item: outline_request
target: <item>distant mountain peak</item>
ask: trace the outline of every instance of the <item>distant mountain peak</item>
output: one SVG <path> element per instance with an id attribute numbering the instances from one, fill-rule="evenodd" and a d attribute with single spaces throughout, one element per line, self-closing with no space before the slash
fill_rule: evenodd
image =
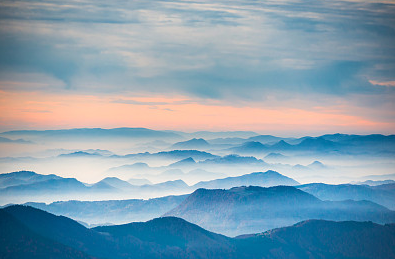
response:
<path id="1" fill-rule="evenodd" d="M 237 147 L 236 147 L 229 149 L 236 152 L 247 153 L 261 152 L 265 150 L 266 150 L 267 147 L 265 145 L 258 141 L 247 141 L 249 142 L 245 142 L 241 145 Z"/>
<path id="2" fill-rule="evenodd" d="M 327 167 L 328 166 L 326 166 L 322 163 L 319 161 L 315 161 L 308 165 L 308 167 L 309 167 L 317 169 L 323 169 Z"/>
<path id="3" fill-rule="evenodd" d="M 202 148 L 206 148 L 210 146 L 210 145 L 207 141 L 202 138 L 194 138 L 189 140 L 181 142 L 178 142 L 172 145 L 172 148 L 177 149 L 191 149 Z"/>
<path id="4" fill-rule="evenodd" d="M 172 180 L 156 184 L 153 186 L 163 187 L 167 187 L 165 188 L 172 187 L 183 188 L 183 187 L 187 188 L 189 187 L 183 180 L 179 179 L 177 180 Z"/>
<path id="5" fill-rule="evenodd" d="M 30 177 L 35 175 L 39 175 L 38 174 L 32 171 L 22 170 L 21 171 L 17 171 L 9 173 L 1 174 L 0 173 L 0 178 L 3 177 L 9 177 L 13 176 L 22 177 Z"/>
<path id="6" fill-rule="evenodd" d="M 84 151 L 77 151 L 75 152 L 74 152 L 66 154 L 60 154 L 59 157 L 77 157 L 92 156 L 90 157 L 97 156 L 102 156 L 98 153 L 92 153 Z"/>
<path id="7" fill-rule="evenodd" d="M 170 166 L 179 166 L 192 165 L 196 164 L 196 162 L 192 157 L 188 157 L 188 158 L 183 159 L 177 162 L 170 164 Z"/>
<path id="8" fill-rule="evenodd" d="M 327 140 L 323 137 L 314 138 L 310 137 L 312 138 L 305 138 L 299 145 L 299 146 L 316 145 L 328 145 L 332 146 L 336 143 L 335 142 L 328 140 Z"/>
<path id="9" fill-rule="evenodd" d="M 264 147 L 266 146 L 261 143 L 262 142 L 254 141 L 248 141 L 250 142 L 246 142 L 241 146 L 248 147 Z"/>
<path id="10" fill-rule="evenodd" d="M 252 185 L 266 187 L 278 185 L 286 185 L 290 186 L 299 185 L 299 183 L 291 178 L 285 176 L 275 171 L 269 170 L 265 172 L 256 172 L 239 176 L 234 177 L 230 177 L 209 181 L 205 181 L 197 183 L 194 187 L 207 188 L 212 188 L 210 189 L 217 188 L 228 189 L 237 186 L 248 186 Z"/>
<path id="11" fill-rule="evenodd" d="M 125 188 L 129 188 L 133 186 L 128 182 L 120 179 L 116 177 L 106 177 L 97 183 L 92 186 L 96 187 L 107 188 L 109 187 L 105 185 L 109 185 L 111 187 L 122 189 Z"/>
<path id="12" fill-rule="evenodd" d="M 273 159 L 286 158 L 286 156 L 280 153 L 276 153 L 272 152 L 265 156 L 265 159 Z"/>
<path id="13" fill-rule="evenodd" d="M 292 145 L 283 140 L 281 140 L 271 146 L 273 148 L 287 148 L 292 146 Z"/>

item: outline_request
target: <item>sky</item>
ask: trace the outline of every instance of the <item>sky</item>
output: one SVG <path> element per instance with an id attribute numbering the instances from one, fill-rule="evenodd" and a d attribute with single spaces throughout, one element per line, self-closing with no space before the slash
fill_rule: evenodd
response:
<path id="1" fill-rule="evenodd" d="M 246 0 L 214 1 L 138 1 L 71 0 L 61 1 L 27 1 L 1 0 L 0 5 L 0 131 L 19 129 L 51 129 L 89 127 L 141 127 L 190 131 L 203 130 L 251 130 L 261 133 L 292 135 L 331 133 L 395 133 L 395 1 L 352 0 L 344 1 L 297 0 L 255 1 Z"/>

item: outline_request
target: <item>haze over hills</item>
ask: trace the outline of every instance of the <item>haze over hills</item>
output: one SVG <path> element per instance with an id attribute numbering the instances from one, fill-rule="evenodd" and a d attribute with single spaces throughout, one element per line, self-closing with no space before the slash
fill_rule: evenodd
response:
<path id="1" fill-rule="evenodd" d="M 0 157 L 1 167 L 1 172 L 5 173 L 22 170 L 32 170 L 46 174 L 55 173 L 65 178 L 76 178 L 82 181 L 92 183 L 109 176 L 113 176 L 124 179 L 137 178 L 145 178 L 143 175 L 158 175 L 167 170 L 170 165 L 191 157 L 197 164 L 181 165 L 172 165 L 172 169 L 179 169 L 186 173 L 181 179 L 189 184 L 211 179 L 191 177 L 187 173 L 197 169 L 229 176 L 237 176 L 256 171 L 276 170 L 284 173 L 302 183 L 317 182 L 322 182 L 334 184 L 355 181 L 362 181 L 364 176 L 374 174 L 390 174 L 395 165 L 393 158 L 395 155 L 393 135 L 388 136 L 380 135 L 362 135 L 329 134 L 316 137 L 284 138 L 266 135 L 262 135 L 261 139 L 269 139 L 273 142 L 264 143 L 249 139 L 252 136 L 241 138 L 227 137 L 220 139 L 220 144 L 210 143 L 210 138 L 198 140 L 196 135 L 177 140 L 167 139 L 165 143 L 161 137 L 153 137 L 149 141 L 131 137 L 120 141 L 112 141 L 105 137 L 93 141 L 81 139 L 77 130 L 63 130 L 68 134 L 75 134 L 76 138 L 70 137 L 67 143 L 49 139 L 29 145 L 29 149 L 23 149 L 22 156 L 13 155 L 19 148 L 3 148 L 1 152 L 12 151 L 9 156 Z M 165 150 L 176 143 L 188 142 L 193 136 L 199 141 L 210 144 L 207 148 L 200 147 L 199 150 Z M 327 168 L 315 168 L 315 170 L 304 170 L 301 166 L 293 167 L 298 164 L 306 166 L 317 160 L 332 170 L 327 172 Z M 158 177 L 147 178 L 150 182 L 159 182 L 178 179 L 167 177 Z M 120 136 L 134 135 L 134 130 L 122 129 Z M 144 143 L 149 143 L 154 151 L 146 152 Z M 270 153 L 283 154 L 281 158 L 273 158 Z M 105 134 L 114 134 L 118 131 L 104 130 Z M 40 131 L 39 135 L 60 133 Z M 147 168 L 140 168 L 136 165 L 143 165 Z M 15 139 L 23 137 L 15 135 Z M 37 159 L 34 154 L 39 154 Z M 247 161 L 246 156 L 251 156 Z M 97 129 L 85 129 L 88 131 Z M 33 141 L 27 137 L 27 141 Z M 85 134 L 83 129 L 81 135 Z"/>
<path id="2" fill-rule="evenodd" d="M 393 210 L 395 209 L 395 184 L 393 183 L 375 186 L 359 185 L 346 184 L 336 185 L 331 185 L 320 183 L 314 183 L 298 186 L 296 187 L 323 200 L 327 200 L 338 201 L 350 199 L 355 200 L 367 200 L 372 201 Z"/>
<path id="3" fill-rule="evenodd" d="M 393 180 L 366 180 L 364 181 L 355 181 L 350 183 L 353 184 L 364 185 L 375 186 L 385 184 L 390 184 L 395 183 L 395 181 Z"/>
<path id="4" fill-rule="evenodd" d="M 371 221 L 379 223 L 390 223 L 395 221 L 395 212 L 372 202 L 364 201 L 354 201 L 350 200 L 334 202 L 330 201 L 323 201 L 307 193 L 290 186 L 279 186 L 266 188 L 251 186 L 249 187 L 237 187 L 227 190 L 216 189 L 212 190 L 204 189 L 199 189 L 190 195 L 177 207 L 164 215 L 180 217 L 186 220 L 199 225 L 209 230 L 220 233 L 233 236 L 248 233 L 259 232 L 278 227 L 294 224 L 300 221 L 310 219 L 343 220 Z"/>
<path id="5" fill-rule="evenodd" d="M 226 189 L 239 186 L 247 186 L 252 185 L 266 187 L 280 185 L 300 185 L 297 181 L 273 171 L 260 172 L 250 173 L 235 177 L 223 177 L 223 175 L 209 172 L 199 169 L 190 172 L 186 174 L 177 169 L 172 169 L 167 171 L 163 172 L 164 176 L 173 178 L 186 176 L 190 177 L 207 178 L 217 176 L 216 180 L 202 181 L 192 185 L 188 185 L 181 181 L 167 181 L 154 184 L 147 182 L 147 180 L 141 179 L 135 185 L 115 177 L 108 177 L 93 184 L 85 184 L 75 179 L 64 178 L 54 175 L 42 175 L 27 171 L 23 171 L 0 175 L 0 189 L 2 204 L 11 203 L 18 203 L 32 201 L 43 201 L 50 202 L 58 200 L 76 199 L 80 199 L 84 198 L 90 200 L 95 199 L 95 195 L 109 199 L 139 198 L 135 195 L 141 195 L 146 194 L 145 198 L 176 194 L 174 193 L 182 194 L 189 193 L 199 188 L 221 188 Z M 390 208 L 394 208 L 394 202 L 395 192 L 392 188 L 382 189 L 378 187 L 355 184 L 339 185 L 315 184 L 305 184 L 297 187 L 324 200 L 331 200 L 338 201 L 347 199 L 360 200 L 369 200 Z M 53 194 L 50 197 L 54 200 L 41 200 L 40 197 L 50 192 Z M 320 167 L 324 166 L 320 163 L 313 163 Z M 307 167 L 312 171 L 315 167 Z"/>
<path id="6" fill-rule="evenodd" d="M 169 196 L 145 200 L 141 199 L 119 200 L 89 201 L 79 201 L 75 200 L 54 202 L 49 204 L 29 202 L 25 204 L 51 213 L 56 215 L 60 215 L 68 217 L 78 221 L 86 223 L 90 225 L 111 224 L 122 224 L 137 221 L 144 221 L 159 217 L 165 213 L 179 205 L 188 195 L 180 195 L 178 196 Z"/>
<path id="7" fill-rule="evenodd" d="M 238 186 L 249 186 L 251 185 L 265 187 L 280 185 L 289 185 L 291 186 L 300 184 L 296 181 L 274 171 L 267 171 L 265 172 L 257 172 L 236 177 L 230 177 L 209 181 L 200 182 L 192 187 L 199 188 L 217 189 L 219 188 L 223 189 L 227 189 Z"/>
<path id="8" fill-rule="evenodd" d="M 186 141 L 182 142 L 178 142 L 172 145 L 171 148 L 171 149 L 176 150 L 180 149 L 183 150 L 195 150 L 206 149 L 210 148 L 210 144 L 205 140 L 201 138 L 198 139 L 194 138 L 193 139 Z"/>
<path id="9" fill-rule="evenodd" d="M 0 135 L 5 136 L 25 136 L 26 138 L 41 139 L 45 139 L 66 140 L 83 138 L 86 139 L 95 139 L 99 138 L 103 139 L 108 138 L 134 138 L 145 139 L 149 138 L 170 139 L 181 139 L 182 137 L 176 133 L 163 131 L 159 131 L 143 128 L 128 128 L 123 128 L 104 129 L 100 128 L 80 128 L 76 129 L 54 130 L 23 130 L 7 131 L 0 134 Z"/>
<path id="10" fill-rule="evenodd" d="M 393 186 L 388 184 L 376 186 L 356 185 L 349 184 L 345 185 L 336 185 L 316 184 L 298 185 L 299 183 L 274 171 L 250 173 L 239 177 L 230 177 L 209 181 L 200 182 L 190 187 L 181 181 L 171 181 L 157 184 L 134 185 L 114 177 L 106 178 L 93 185 L 87 186 L 74 179 L 82 189 L 73 190 L 70 194 L 70 187 L 66 185 L 66 190 L 60 190 L 61 185 L 56 185 L 57 191 L 43 187 L 43 183 L 39 182 L 38 186 L 32 190 L 32 184 L 25 183 L 12 192 L 8 188 L 4 188 L 2 198 L 4 204 L 14 201 L 20 203 L 30 201 L 41 201 L 41 193 L 51 193 L 52 200 L 46 201 L 51 202 L 57 199 L 65 201 L 51 203 L 47 205 L 43 203 L 26 203 L 32 206 L 60 215 L 68 216 L 74 219 L 91 224 L 117 224 L 132 221 L 148 220 L 161 215 L 173 209 L 183 201 L 186 196 L 174 196 L 145 200 L 138 199 L 118 200 L 108 200 L 109 197 L 113 199 L 125 199 L 124 197 L 139 195 L 143 193 L 154 193 L 161 196 L 178 192 L 185 193 L 190 193 L 199 188 L 218 188 L 227 189 L 238 186 L 249 186 L 253 185 L 263 187 L 267 186 L 286 185 L 294 186 L 323 200 L 339 201 L 350 200 L 360 201 L 365 200 L 371 201 L 394 210 L 395 192 Z M 16 172 L 4 176 L 13 176 L 27 175 L 33 179 L 41 179 L 46 184 L 45 176 L 30 172 Z M 70 199 L 94 198 L 107 197 L 106 201 L 66 201 Z M 24 199 L 21 194 L 24 189 Z M 25 191 L 24 186 L 28 187 Z M 81 210 L 82 206 L 86 209 Z M 51 175 L 47 177 L 55 177 Z M 8 194 L 4 190 L 8 190 Z"/>
<path id="11" fill-rule="evenodd" d="M 11 143 L 26 144 L 32 143 L 31 141 L 27 141 L 23 139 L 11 139 L 4 137 L 0 137 L 0 143 Z"/>
<path id="12" fill-rule="evenodd" d="M 134 258 L 195 258 L 199 259 L 208 258 L 267 258 L 276 259 L 282 258 L 286 255 L 293 258 L 305 258 L 313 256 L 313 258 L 392 258 L 395 254 L 395 249 L 392 245 L 395 241 L 395 232 L 394 225 L 380 225 L 369 222 L 337 222 L 317 220 L 312 220 L 299 223 L 293 226 L 273 230 L 259 234 L 253 234 L 232 238 L 213 233 L 179 218 L 169 217 L 159 218 L 145 222 L 88 229 L 74 221 L 64 217 L 60 217 L 26 206 L 12 206 L 0 211 L 0 221 L 3 227 L 0 237 L 3 241 L 5 236 L 8 242 L 0 242 L 0 253 L 3 257 L 10 246 L 19 258 L 50 258 L 54 256 L 61 259 L 66 258 L 112 258 L 120 259 L 133 257 Z M 48 256 L 44 257 L 39 253 L 45 249 Z M 18 243 L 24 242 L 23 246 L 13 246 Z"/>
<path id="13" fill-rule="evenodd" d="M 393 173 L 393 136 L 332 134 L 315 137 L 285 138 L 263 135 L 238 134 L 233 135 L 205 133 L 201 136 L 168 132 L 122 129 L 117 139 L 117 131 L 88 129 L 72 131 L 34 132 L 19 136 L 17 132 L 5 137 L 11 139 L 24 139 L 31 142 L 28 147 L 38 148 L 40 156 L 10 156 L 0 158 L 3 172 L 9 168 L 32 168 L 44 174 L 37 174 L 31 171 L 14 172 L 0 175 L 0 200 L 2 205 L 10 203 L 25 203 L 52 213 L 69 217 L 91 226 L 118 224 L 139 221 L 151 220 L 162 215 L 178 216 L 220 233 L 232 236 L 263 231 L 276 227 L 283 227 L 305 220 L 313 219 L 371 221 L 379 223 L 390 223 L 394 221 L 395 197 L 392 182 L 363 182 L 367 180 L 395 180 Z M 207 233 L 198 238 L 221 248 L 225 253 L 212 250 L 199 251 L 192 240 L 188 249 L 183 246 L 168 250 L 162 241 L 146 240 L 136 225 L 127 229 L 136 233 L 142 257 L 147 250 L 154 257 L 159 252 L 173 258 L 176 251 L 188 258 L 190 250 L 198 258 L 211 253 L 228 258 L 240 258 L 239 244 L 243 244 L 244 239 L 217 239 Z M 330 250 L 324 243 L 325 252 L 317 252 L 309 246 L 297 251 L 274 238 L 261 245 L 275 249 L 298 256 L 305 255 L 303 251 L 325 255 Z M 52 244 L 60 251 L 66 249 L 79 256 L 101 256 L 60 241 L 66 248 Z M 118 237 L 117 231 L 102 235 L 111 235 L 114 242 L 123 242 L 131 236 L 122 234 Z M 120 251 L 117 243 L 114 252 L 120 259 L 129 253 L 128 249 Z M 183 225 L 185 221 L 173 220 L 166 223 Z M 271 252 L 271 258 L 284 257 L 277 253 Z M 278 186 L 268 191 L 260 187 Z M 224 248 L 222 240 L 226 240 L 229 249 Z M 70 142 L 63 142 L 63 136 L 70 138 Z M 149 144 L 154 151 L 145 152 Z M 146 134 L 146 138 L 137 137 L 138 134 Z M 352 182 L 362 182 L 357 184 L 337 184 Z M 254 258 L 255 252 L 244 258 Z M 248 244 L 251 249 L 261 247 Z M 93 134 L 84 141 L 84 135 Z M 11 142 L 3 145 L 18 145 Z M 35 232 L 26 236 L 37 236 Z M 161 221 L 153 221 L 155 226 Z M 41 247 L 47 246 L 36 243 Z"/>
<path id="14" fill-rule="evenodd" d="M 4 188 L 12 186 L 27 184 L 28 184 L 54 179 L 60 179 L 62 178 L 53 174 L 49 175 L 42 175 L 29 171 L 18 171 L 20 172 L 15 172 L 4 174 L 0 174 L 0 188 Z"/>
<path id="15" fill-rule="evenodd" d="M 198 131 L 190 133 L 183 132 L 179 131 L 168 131 L 181 135 L 187 139 L 196 138 L 210 139 L 221 138 L 241 138 L 245 139 L 251 137 L 259 135 L 258 133 L 251 131 Z"/>
<path id="16" fill-rule="evenodd" d="M 358 154 L 371 153 L 383 153 L 393 154 L 395 151 L 395 135 L 383 136 L 385 135 L 368 135 L 364 136 L 352 135 L 342 135 L 339 138 L 337 134 L 332 135 L 325 135 L 318 137 L 306 137 L 300 138 L 298 142 L 294 139 L 290 140 L 296 144 L 291 144 L 280 138 L 272 138 L 275 139 L 281 139 L 276 142 L 269 144 L 265 144 L 268 142 L 259 142 L 259 137 L 250 138 L 252 141 L 246 142 L 237 147 L 231 148 L 231 150 L 239 154 L 256 154 L 268 152 L 279 152 L 283 151 L 294 152 L 334 152 Z M 269 138 L 268 136 L 264 136 L 263 139 Z"/>
<path id="17" fill-rule="evenodd" d="M 175 180 L 162 182 L 154 184 L 133 185 L 128 182 L 115 177 L 107 177 L 94 184 L 85 184 L 73 178 L 64 178 L 53 175 L 42 175 L 27 171 L 22 171 L 1 175 L 9 182 L 13 182 L 14 186 L 0 186 L 0 204 L 15 203 L 23 203 L 31 201 L 42 202 L 51 202 L 59 200 L 64 200 L 77 199 L 82 200 L 117 199 L 140 197 L 152 198 L 175 194 L 187 194 L 199 188 L 229 188 L 241 185 L 273 186 L 278 185 L 298 185 L 299 183 L 274 171 L 258 172 L 235 177 L 229 177 L 215 180 L 198 182 L 197 184 L 189 186 L 181 180 Z M 212 175 L 211 173 L 200 170 L 196 170 L 188 174 L 207 174 Z M 22 182 L 17 182 L 23 177 L 22 176 L 30 176 Z M 48 192 L 52 195 L 47 196 Z"/>

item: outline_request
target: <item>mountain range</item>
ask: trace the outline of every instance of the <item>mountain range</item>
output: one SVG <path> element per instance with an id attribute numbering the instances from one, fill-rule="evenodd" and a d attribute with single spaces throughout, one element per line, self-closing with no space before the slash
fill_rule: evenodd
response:
<path id="1" fill-rule="evenodd" d="M 354 154 L 388 154 L 392 155 L 395 151 L 395 135 L 390 135 L 386 136 L 377 134 L 373 135 L 356 135 L 335 134 L 331 135 L 325 135 L 318 137 L 304 137 L 297 140 L 296 139 L 276 138 L 270 138 L 264 135 L 263 139 L 268 139 L 277 140 L 277 142 L 259 142 L 260 137 L 258 136 L 250 138 L 244 143 L 238 146 L 230 148 L 229 150 L 238 154 L 259 154 L 271 152 L 296 152 L 319 153 L 324 152 Z"/>
<path id="2" fill-rule="evenodd" d="M 115 177 L 108 177 L 94 184 L 85 184 L 74 178 L 64 178 L 54 175 L 42 175 L 27 171 L 21 171 L 0 175 L 0 201 L 2 204 L 13 203 L 22 203 L 32 201 L 40 201 L 42 196 L 46 196 L 50 194 L 49 198 L 61 200 L 80 199 L 84 197 L 89 200 L 99 195 L 106 197 L 119 197 L 132 196 L 137 194 L 142 195 L 147 195 L 151 197 L 157 197 L 174 194 L 184 194 L 189 193 L 199 188 L 229 188 L 240 185 L 250 185 L 252 184 L 264 186 L 285 185 L 298 185 L 299 183 L 274 171 L 260 172 L 253 173 L 236 177 L 229 177 L 216 180 L 201 182 L 194 185 L 190 186 L 181 180 L 174 180 L 153 184 L 133 185 L 128 182 Z M 205 173 L 207 172 L 198 170 L 194 173 Z"/>
<path id="3" fill-rule="evenodd" d="M 171 147 L 173 150 L 195 150 L 206 149 L 210 147 L 210 144 L 205 140 L 201 138 L 198 139 L 194 138 L 193 139 L 186 141 L 174 143 Z"/>
<path id="4" fill-rule="evenodd" d="M 119 224 L 132 221 L 140 221 L 152 219 L 162 215 L 178 206 L 189 195 L 183 195 L 160 197 L 146 200 L 140 199 L 93 201 L 58 201 L 49 204 L 30 202 L 24 204 L 44 210 L 57 215 L 63 215 L 90 225 L 101 224 Z M 238 177 L 232 177 L 211 181 L 202 182 L 190 187 L 185 185 L 183 181 L 174 181 L 153 185 L 146 185 L 139 188 L 117 178 L 106 178 L 101 181 L 114 187 L 120 189 L 139 192 L 153 190 L 157 192 L 161 188 L 169 188 L 173 190 L 179 190 L 187 188 L 192 191 L 203 186 L 206 188 L 222 188 L 226 189 L 234 186 L 245 185 L 272 186 L 280 184 L 287 185 L 298 185 L 299 183 L 276 172 L 272 171 L 248 174 Z"/>
<path id="5" fill-rule="evenodd" d="M 277 172 L 269 170 L 265 172 L 256 172 L 236 177 L 229 177 L 221 179 L 214 180 L 208 181 L 203 181 L 198 183 L 193 186 L 194 188 L 219 189 L 217 188 L 223 189 L 227 189 L 238 186 L 250 186 L 250 185 L 266 187 L 272 186 L 283 185 L 287 185 L 291 186 L 300 184 L 298 182 Z"/>
<path id="6" fill-rule="evenodd" d="M 182 139 L 183 137 L 173 132 L 162 131 L 158 131 L 144 128 L 129 128 L 124 127 L 124 128 L 103 129 L 101 128 L 78 128 L 72 129 L 50 130 L 21 130 L 9 131 L 0 133 L 1 136 L 9 137 L 18 136 L 22 136 L 26 138 L 33 139 L 41 139 L 64 140 L 89 139 L 108 138 L 134 138 L 145 139 L 149 138 L 164 139 Z"/>
<path id="7" fill-rule="evenodd" d="M 202 181 L 190 186 L 180 180 L 170 181 L 154 184 L 146 183 L 147 181 L 143 179 L 138 179 L 139 182 L 130 183 L 115 177 L 108 177 L 94 184 L 88 185 L 81 182 L 73 178 L 63 178 L 53 174 L 47 175 L 43 175 L 28 171 L 22 171 L 5 174 L 0 174 L 0 200 L 2 204 L 13 203 L 22 203 L 32 201 L 40 201 L 39 197 L 50 193 L 55 199 L 51 201 L 61 200 L 80 199 L 78 194 L 91 196 L 103 194 L 109 198 L 117 199 L 138 193 L 143 194 L 156 194 L 156 197 L 171 195 L 175 193 L 182 194 L 190 193 L 200 188 L 213 189 L 227 189 L 239 186 L 256 186 L 267 187 L 281 185 L 295 186 L 299 189 L 311 194 L 322 200 L 340 201 L 349 199 L 354 200 L 368 200 L 384 206 L 391 209 L 395 209 L 395 184 L 388 184 L 372 186 L 357 184 L 348 184 L 332 185 L 320 183 L 316 183 L 300 185 L 298 182 L 277 172 L 269 170 L 265 172 L 256 172 L 235 177 L 228 177 L 207 181 Z M 201 170 L 194 170 L 193 172 L 187 173 L 192 175 L 201 174 L 206 177 L 211 176 L 211 173 Z M 163 172 L 166 173 L 180 176 L 185 175 L 181 170 Z M 322 167 L 321 163 L 311 163 L 313 164 Z"/>
<path id="8" fill-rule="evenodd" d="M 386 207 L 393 210 L 395 209 L 395 183 L 384 184 L 380 185 L 373 186 L 353 184 L 348 184 L 332 185 L 320 183 L 313 183 L 297 186 L 297 188 L 313 195 L 322 200 L 340 201 L 349 199 L 354 200 L 368 200 L 376 203 Z"/>
<path id="9" fill-rule="evenodd" d="M 60 215 L 68 217 L 80 222 L 86 223 L 87 225 L 119 224 L 136 221 L 144 221 L 159 217 L 165 213 L 179 205 L 188 195 L 179 195 L 177 196 L 169 196 L 145 200 L 141 199 L 117 200 L 93 201 L 79 201 L 75 200 L 67 201 L 59 201 L 48 204 L 29 202 L 24 205 L 26 205 L 46 211 L 56 215 Z"/>
<path id="10" fill-rule="evenodd" d="M 145 222 L 131 223 L 123 225 L 100 227 L 89 229 L 66 217 L 60 217 L 31 207 L 18 205 L 8 207 L 0 210 L 0 223 L 2 231 L 0 233 L 0 258 L 56 258 L 60 259 L 71 258 L 112 258 L 116 259 L 131 258 L 194 258 L 198 259 L 209 258 L 253 258 L 319 258 L 393 258 L 395 254 L 395 224 L 381 225 L 370 222 L 337 222 L 318 220 L 304 221 L 292 226 L 277 229 L 257 234 L 252 234 L 231 238 L 208 231 L 198 226 L 179 218 L 171 217 L 158 218 Z"/>
<path id="11" fill-rule="evenodd" d="M 278 186 L 266 188 L 254 186 L 247 187 L 235 187 L 229 190 L 217 189 L 198 189 L 190 195 L 179 205 L 163 216 L 173 216 L 182 218 L 188 221 L 199 225 L 211 231 L 232 236 L 243 234 L 263 231 L 278 227 L 294 224 L 307 219 L 346 220 L 369 221 L 380 223 L 390 223 L 395 222 L 395 212 L 377 204 L 369 201 L 355 201 L 351 200 L 339 201 L 323 201 L 310 194 L 290 186 Z"/>

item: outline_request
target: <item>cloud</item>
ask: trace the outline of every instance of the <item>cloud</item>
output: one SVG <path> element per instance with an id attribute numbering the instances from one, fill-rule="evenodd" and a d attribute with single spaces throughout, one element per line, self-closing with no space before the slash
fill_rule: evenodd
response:
<path id="1" fill-rule="evenodd" d="M 329 106 L 333 102 L 347 102 L 351 105 L 361 106 L 355 96 L 364 96 L 365 104 L 372 114 L 380 114 L 382 107 L 369 99 L 381 99 L 388 103 L 394 100 L 395 92 L 391 86 L 395 79 L 395 4 L 390 2 L 362 1 L 268 1 L 248 2 L 240 0 L 230 2 L 212 1 L 187 2 L 171 1 L 106 1 L 102 0 L 58 1 L 18 1 L 4 0 L 0 4 L 0 90 L 11 91 L 34 91 L 97 95 L 114 94 L 126 97 L 111 102 L 171 109 L 166 102 L 142 101 L 132 97 L 153 95 L 172 96 L 183 96 L 190 101 L 203 103 L 220 102 L 224 105 L 270 105 L 315 107 L 318 103 Z"/>
<path id="2" fill-rule="evenodd" d="M 374 80 L 369 80 L 369 81 L 372 85 L 385 86 L 391 87 L 395 87 L 395 81 L 389 81 L 381 82 Z"/>
<path id="3" fill-rule="evenodd" d="M 117 99 L 117 100 L 112 101 L 112 103 L 120 103 L 125 104 L 142 105 L 153 106 L 162 105 L 167 105 L 171 103 L 167 102 L 151 102 L 147 101 L 147 102 L 132 100 Z"/>

